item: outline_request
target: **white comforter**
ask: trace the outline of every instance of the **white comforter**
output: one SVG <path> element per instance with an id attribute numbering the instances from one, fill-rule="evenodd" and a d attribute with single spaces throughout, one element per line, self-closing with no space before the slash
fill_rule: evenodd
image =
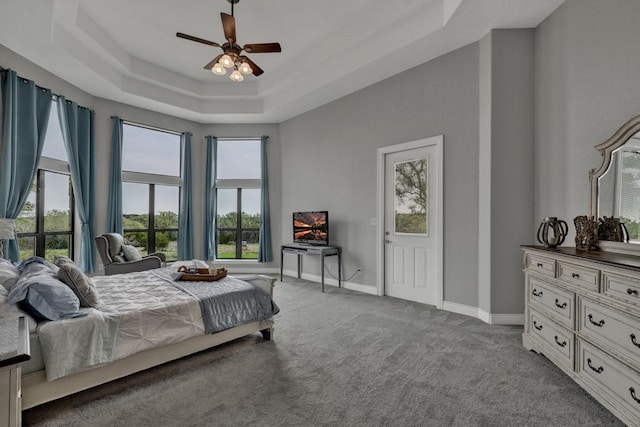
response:
<path id="1" fill-rule="evenodd" d="M 42 353 L 46 368 L 47 379 L 51 380 L 119 359 L 150 348 L 176 343 L 195 336 L 204 334 L 204 328 L 200 306 L 198 300 L 172 285 L 147 272 L 95 277 L 91 279 L 96 286 L 103 303 L 99 310 L 89 308 L 81 310 L 90 313 L 84 317 L 42 323 L 37 327 Z M 69 349 L 76 349 L 71 355 Z"/>

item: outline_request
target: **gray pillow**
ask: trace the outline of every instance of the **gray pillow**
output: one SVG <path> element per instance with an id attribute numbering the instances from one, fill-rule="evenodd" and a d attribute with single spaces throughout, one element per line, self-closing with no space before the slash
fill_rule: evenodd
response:
<path id="1" fill-rule="evenodd" d="M 139 252 L 134 246 L 128 245 L 122 245 L 122 250 L 124 254 L 124 258 L 128 261 L 134 261 L 141 260 L 142 258 L 141 254 Z"/>
<path id="2" fill-rule="evenodd" d="M 60 256 L 56 255 L 54 258 L 54 264 L 59 267 L 63 264 L 65 263 L 69 263 L 74 264 L 74 261 L 70 258 L 66 256 Z"/>
<path id="3" fill-rule="evenodd" d="M 121 254 L 113 256 L 113 261 L 116 262 L 122 262 L 122 263 L 126 262 L 126 259 L 124 258 L 124 254 Z"/>
<path id="4" fill-rule="evenodd" d="M 97 290 L 89 278 L 78 266 L 72 263 L 64 263 L 60 265 L 58 273 L 58 279 L 67 285 L 74 293 L 78 297 L 81 307 L 91 307 L 95 308 L 101 304 Z"/>

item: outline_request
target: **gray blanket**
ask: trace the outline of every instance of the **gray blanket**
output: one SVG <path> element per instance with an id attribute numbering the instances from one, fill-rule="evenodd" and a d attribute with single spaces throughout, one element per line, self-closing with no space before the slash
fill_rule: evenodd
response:
<path id="1" fill-rule="evenodd" d="M 205 326 L 205 332 L 209 334 L 218 332 L 244 324 L 269 318 L 278 313 L 279 309 L 268 293 L 250 283 L 231 277 L 226 277 L 215 282 L 197 281 L 192 282 L 184 281 L 173 281 L 170 269 L 150 270 L 160 278 L 170 282 L 175 286 L 199 300 L 203 316 L 203 322 Z"/>

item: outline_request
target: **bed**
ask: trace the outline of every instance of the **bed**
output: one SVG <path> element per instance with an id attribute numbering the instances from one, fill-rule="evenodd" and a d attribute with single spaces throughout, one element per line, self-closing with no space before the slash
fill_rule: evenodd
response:
<path id="1" fill-rule="evenodd" d="M 53 321 L 36 321 L 33 315 L 24 304 L 12 304 L 26 273 L 22 271 L 8 291 L 0 294 L 0 317 L 24 315 L 29 319 L 30 329 L 31 360 L 22 366 L 22 408 L 27 409 L 58 398 L 126 376 L 139 371 L 248 335 L 260 332 L 265 339 L 271 339 L 274 324 L 273 317 L 279 310 L 272 298 L 275 279 L 259 275 L 236 277 L 229 276 L 215 282 L 189 282 L 176 280 L 176 265 L 155 270 L 117 275 L 92 277 L 90 281 L 99 300 L 96 307 L 79 307 L 75 313 Z M 7 283 L 0 264 L 0 279 Z"/>

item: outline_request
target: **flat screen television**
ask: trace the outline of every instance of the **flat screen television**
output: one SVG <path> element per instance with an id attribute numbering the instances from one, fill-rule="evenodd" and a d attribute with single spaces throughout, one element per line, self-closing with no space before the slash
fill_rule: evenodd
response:
<path id="1" fill-rule="evenodd" d="M 318 245 L 329 245 L 329 240 L 328 211 L 310 211 L 306 212 L 293 212 L 293 242 L 300 243 Z"/>

